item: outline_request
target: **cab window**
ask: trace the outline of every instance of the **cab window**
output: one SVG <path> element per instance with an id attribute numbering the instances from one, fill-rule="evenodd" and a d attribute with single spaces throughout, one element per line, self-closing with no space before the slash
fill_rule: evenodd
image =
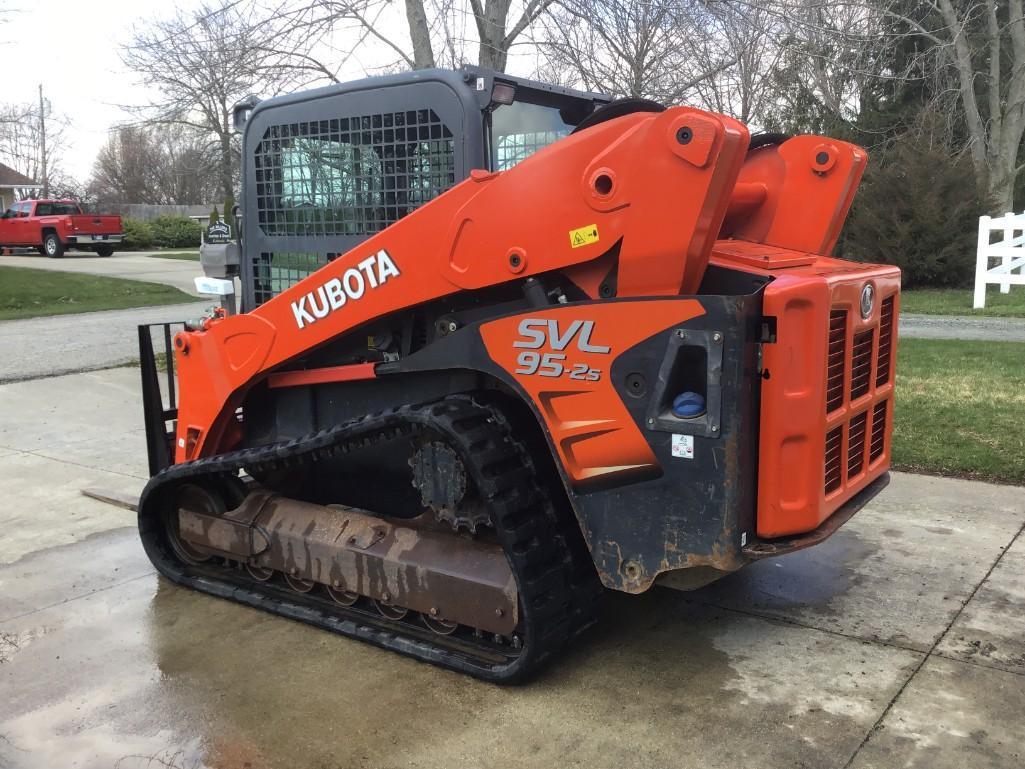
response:
<path id="1" fill-rule="evenodd" d="M 36 210 L 36 216 L 49 216 L 53 214 L 53 204 L 47 203 L 38 203 Z"/>
<path id="2" fill-rule="evenodd" d="M 560 109 L 521 101 L 516 101 L 509 105 L 496 107 L 491 117 L 492 127 L 491 169 L 497 171 L 509 169 L 539 150 L 568 135 L 576 124 L 567 121 Z"/>

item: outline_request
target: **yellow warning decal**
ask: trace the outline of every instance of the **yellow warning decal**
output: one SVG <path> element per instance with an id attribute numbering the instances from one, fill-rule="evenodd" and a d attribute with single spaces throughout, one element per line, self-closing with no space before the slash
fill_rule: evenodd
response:
<path id="1" fill-rule="evenodd" d="M 596 224 L 592 224 L 587 226 L 572 230 L 569 233 L 571 247 L 575 248 L 598 242 L 599 238 L 598 230 Z"/>

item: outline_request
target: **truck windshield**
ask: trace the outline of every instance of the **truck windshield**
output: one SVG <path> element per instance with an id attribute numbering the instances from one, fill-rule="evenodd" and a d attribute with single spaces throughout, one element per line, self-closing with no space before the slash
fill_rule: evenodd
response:
<path id="1" fill-rule="evenodd" d="M 496 107 L 491 116 L 491 169 L 497 171 L 508 169 L 544 147 L 569 134 L 576 124 L 565 121 L 560 108 L 519 101 L 510 104 Z"/>

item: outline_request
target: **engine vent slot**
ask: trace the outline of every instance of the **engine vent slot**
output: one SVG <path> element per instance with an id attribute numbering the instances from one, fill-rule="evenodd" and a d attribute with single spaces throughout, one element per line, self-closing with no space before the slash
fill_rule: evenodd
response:
<path id="1" fill-rule="evenodd" d="M 894 313 L 894 297 L 891 296 L 882 301 L 881 310 L 879 344 L 877 353 L 876 382 L 877 387 L 886 383 L 890 380 Z"/>
<path id="2" fill-rule="evenodd" d="M 874 329 L 870 329 L 855 335 L 852 354 L 850 399 L 853 401 L 867 394 L 869 390 L 872 365 L 872 350 L 874 335 Z"/>
<path id="3" fill-rule="evenodd" d="M 864 465 L 864 455 L 868 412 L 866 411 L 852 418 L 849 425 L 848 444 L 847 479 L 853 478 L 862 472 Z"/>
<path id="4" fill-rule="evenodd" d="M 825 458 L 825 471 L 824 490 L 827 495 L 840 488 L 842 478 L 841 458 L 842 440 L 842 427 L 837 427 L 827 433 L 826 437 Z"/>
<path id="5" fill-rule="evenodd" d="M 870 461 L 875 461 L 883 454 L 885 446 L 885 437 L 887 417 L 887 402 L 883 401 L 875 405 L 873 410 L 871 442 L 870 447 Z"/>
<path id="6" fill-rule="evenodd" d="M 845 353 L 847 318 L 847 310 L 833 310 L 830 314 L 829 335 L 826 374 L 826 412 L 829 413 L 843 406 L 843 396 L 845 372 Z"/>

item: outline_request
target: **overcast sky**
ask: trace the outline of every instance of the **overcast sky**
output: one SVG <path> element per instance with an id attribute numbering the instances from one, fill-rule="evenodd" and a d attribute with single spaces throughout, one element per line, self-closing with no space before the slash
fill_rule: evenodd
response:
<path id="1" fill-rule="evenodd" d="M 166 10 L 170 4 L 153 0 L 14 0 L 3 4 L 12 9 L 0 26 L 4 71 L 0 101 L 7 103 L 31 102 L 38 99 L 38 87 L 41 83 L 55 113 L 66 115 L 70 122 L 66 135 L 62 164 L 69 173 L 82 180 L 88 177 L 96 152 L 105 140 L 109 126 L 127 117 L 117 105 L 146 98 L 121 65 L 118 55 L 118 45 L 130 36 L 132 24 Z"/>
<path id="2" fill-rule="evenodd" d="M 147 91 L 135 82 L 135 76 L 121 65 L 118 49 L 132 38 L 133 26 L 143 25 L 149 20 L 173 16 L 176 8 L 187 10 L 201 5 L 195 0 L 0 0 L 0 41 L 4 71 L 0 95 L 0 103 L 13 104 L 37 101 L 40 83 L 55 115 L 66 117 L 68 124 L 60 153 L 60 167 L 80 181 L 87 181 L 96 155 L 112 126 L 132 118 L 119 105 L 147 103 Z M 341 80 L 355 79 L 395 61 L 395 53 L 383 46 L 363 45 L 355 56 L 348 57 L 338 76 Z M 392 4 L 378 22 L 397 39 L 408 36 L 401 2 Z M 510 58 L 510 72 L 530 75 L 535 57 L 520 47 Z M 325 60 L 339 60 L 338 50 L 324 55 Z M 466 52 L 476 58 L 475 42 Z M 343 48 L 347 35 L 334 43 Z"/>
<path id="3" fill-rule="evenodd" d="M 201 3 L 189 0 L 1 0 L 0 8 L 11 9 L 0 18 L 0 50 L 3 54 L 4 77 L 0 92 L 0 103 L 36 102 L 40 82 L 55 114 L 65 116 L 69 122 L 61 152 L 61 166 L 78 180 L 87 181 L 97 152 L 107 138 L 110 127 L 131 118 L 119 105 L 146 103 L 148 94 L 122 65 L 118 53 L 120 46 L 131 39 L 133 25 L 145 24 L 146 20 L 173 16 L 175 8 L 192 9 Z M 364 69 L 385 64 L 389 54 L 366 49 L 340 72 L 341 79 L 360 78 Z M 400 16 L 392 20 L 401 35 L 403 28 Z"/>

